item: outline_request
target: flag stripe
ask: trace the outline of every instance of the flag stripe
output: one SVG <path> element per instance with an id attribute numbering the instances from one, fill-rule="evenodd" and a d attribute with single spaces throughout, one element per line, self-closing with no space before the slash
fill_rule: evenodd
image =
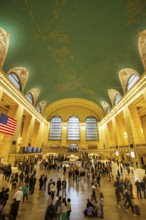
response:
<path id="1" fill-rule="evenodd" d="M 2 129 L 7 131 L 11 130 L 5 126 L 4 126 L 0 124 L 0 129 Z M 12 130 L 14 129 L 13 127 Z"/>
<path id="2" fill-rule="evenodd" d="M 15 125 L 9 125 L 10 128 L 15 128 L 17 126 Z M 2 124 L 1 122 L 0 124 L 1 126 L 6 127 L 8 126 Z"/>
<path id="3" fill-rule="evenodd" d="M 10 135 L 13 135 L 14 133 L 17 122 L 16 120 L 9 117 L 4 114 L 1 114 L 0 117 L 0 132 Z"/>

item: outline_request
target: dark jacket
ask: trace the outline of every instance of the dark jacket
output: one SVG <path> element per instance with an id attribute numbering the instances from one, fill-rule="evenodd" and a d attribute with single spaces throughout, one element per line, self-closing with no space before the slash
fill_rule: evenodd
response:
<path id="1" fill-rule="evenodd" d="M 16 201 L 15 201 L 11 204 L 10 209 L 9 215 L 15 217 L 17 216 L 19 207 L 19 203 Z"/>
<path id="2" fill-rule="evenodd" d="M 54 209 L 54 205 L 52 204 L 51 204 L 47 207 L 44 220 L 53 220 L 54 218 L 55 213 Z"/>

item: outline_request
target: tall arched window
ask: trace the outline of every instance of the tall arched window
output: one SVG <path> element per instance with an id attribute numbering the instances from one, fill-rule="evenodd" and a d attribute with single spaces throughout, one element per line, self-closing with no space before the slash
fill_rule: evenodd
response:
<path id="1" fill-rule="evenodd" d="M 68 123 L 68 140 L 80 140 L 80 122 L 78 117 L 74 116 L 73 116 L 69 118 Z"/>
<path id="2" fill-rule="evenodd" d="M 97 122 L 96 118 L 91 116 L 92 117 L 88 117 L 86 120 L 86 140 L 99 140 L 98 131 Z"/>
<path id="3" fill-rule="evenodd" d="M 27 100 L 32 104 L 34 104 L 34 102 L 33 97 L 31 93 L 27 93 L 26 96 Z"/>
<path id="4" fill-rule="evenodd" d="M 18 74 L 16 74 L 12 72 L 13 73 L 10 73 L 9 72 L 8 77 L 11 81 L 16 87 L 18 89 L 21 91 L 21 83 L 19 77 L 16 75 Z"/>
<path id="5" fill-rule="evenodd" d="M 127 92 L 130 88 L 131 90 L 131 88 L 140 78 L 137 74 L 133 74 L 133 76 L 132 74 L 128 80 L 127 85 Z"/>
<path id="6" fill-rule="evenodd" d="M 122 98 L 120 94 L 116 94 L 114 101 L 114 105 L 116 105 L 121 99 Z"/>
<path id="7" fill-rule="evenodd" d="M 36 107 L 37 110 L 40 114 L 41 112 L 41 106 L 38 104 Z"/>
<path id="8" fill-rule="evenodd" d="M 62 121 L 61 117 L 57 116 L 55 116 L 51 119 L 50 124 L 50 129 L 49 140 L 61 140 L 62 134 L 62 128 L 61 130 L 62 126 L 62 124 L 61 126 Z"/>
<path id="9" fill-rule="evenodd" d="M 109 104 L 106 109 L 106 113 L 108 114 L 111 110 L 111 108 Z"/>

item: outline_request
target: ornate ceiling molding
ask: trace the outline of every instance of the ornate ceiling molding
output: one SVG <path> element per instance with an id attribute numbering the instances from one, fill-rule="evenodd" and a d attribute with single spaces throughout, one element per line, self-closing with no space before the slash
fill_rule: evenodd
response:
<path id="1" fill-rule="evenodd" d="M 2 69 L 8 50 L 9 44 L 9 35 L 4 29 L 0 28 L 0 69 Z"/>
<path id="2" fill-rule="evenodd" d="M 105 101 L 101 102 L 103 108 L 105 113 L 106 113 L 107 107 L 110 105 L 106 102 Z"/>
<path id="3" fill-rule="evenodd" d="M 46 101 L 41 101 L 39 104 L 41 108 L 41 112 L 43 112 L 46 105 Z"/>
<path id="4" fill-rule="evenodd" d="M 144 30 L 144 31 L 139 33 L 138 42 L 138 48 L 142 63 L 144 67 L 144 70 L 146 70 L 146 30 Z"/>
<path id="5" fill-rule="evenodd" d="M 112 104 L 113 107 L 114 105 L 115 98 L 117 94 L 120 94 L 117 90 L 113 89 L 108 89 L 108 94 Z"/>
<path id="6" fill-rule="evenodd" d="M 142 94 L 143 94 L 143 89 L 145 89 L 146 85 L 146 74 L 143 74 L 138 82 L 127 92 L 117 104 L 118 105 L 113 106 L 113 107 L 109 113 L 104 117 L 100 123 L 100 125 L 104 125 L 102 124 L 106 123 L 111 120 L 114 115 L 115 118 L 117 114 L 118 115 L 121 111 L 122 112 L 125 107 L 129 105 L 137 98 Z"/>
<path id="7" fill-rule="evenodd" d="M 23 93 L 25 86 L 28 79 L 29 73 L 27 69 L 28 68 L 20 67 L 15 67 L 11 69 L 7 72 L 7 76 L 8 75 L 13 72 L 13 73 L 17 74 L 20 80 L 21 84 L 21 89 Z"/>
<path id="8" fill-rule="evenodd" d="M 33 97 L 34 102 L 34 106 L 35 105 L 40 92 L 41 91 L 37 88 L 34 88 L 30 90 L 26 93 L 31 93 Z"/>
<path id="9" fill-rule="evenodd" d="M 4 73 L 3 72 L 2 70 L 0 73 L 0 85 L 3 89 L 3 92 L 7 94 L 10 98 L 20 105 L 22 105 L 25 110 L 31 115 L 35 116 L 36 118 L 39 122 L 43 122 L 44 124 L 48 125 L 48 123 L 40 113 L 38 113 L 38 112 L 32 104 L 28 102 L 28 101 L 22 92 L 20 91 L 6 78 Z"/>
<path id="10" fill-rule="evenodd" d="M 52 103 L 45 108 L 43 116 L 47 119 L 52 117 L 51 116 L 56 112 L 59 112 L 59 108 L 61 110 L 62 108 L 66 109 L 71 107 L 74 108 L 81 108 L 84 112 L 84 110 L 88 110 L 91 114 L 93 113 L 95 117 L 96 117 L 98 121 L 102 121 L 100 120 L 104 117 L 104 113 L 102 109 L 102 108 L 95 103 L 88 100 L 77 98 L 68 98 L 66 99 L 62 99 Z"/>
<path id="11" fill-rule="evenodd" d="M 126 93 L 127 86 L 127 82 L 130 76 L 134 74 L 137 74 L 139 77 L 140 75 L 136 70 L 129 68 L 125 68 L 123 69 L 118 72 L 120 81 L 123 89 L 124 93 Z"/>

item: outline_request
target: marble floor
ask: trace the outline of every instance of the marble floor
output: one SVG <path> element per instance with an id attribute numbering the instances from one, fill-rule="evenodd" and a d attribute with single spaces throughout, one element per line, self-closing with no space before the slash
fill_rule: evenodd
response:
<path id="1" fill-rule="evenodd" d="M 127 213 L 123 206 L 120 210 L 116 205 L 116 200 L 114 191 L 113 182 L 109 181 L 107 177 L 103 177 L 101 180 L 101 187 L 97 189 L 97 197 L 101 191 L 104 195 L 104 214 L 105 212 L 104 220 L 131 220 L 135 219 L 144 220 L 146 219 L 146 199 L 137 200 L 135 190 L 134 191 L 134 195 L 135 199 L 133 201 L 134 203 L 139 205 L 141 209 L 141 216 L 133 216 L 131 212 Z M 86 179 L 82 179 L 82 181 L 76 182 L 72 181 L 68 182 L 67 193 L 67 198 L 71 198 L 72 211 L 71 214 L 71 220 L 82 220 L 84 219 L 87 220 L 92 218 L 90 217 L 84 217 L 83 210 L 85 209 L 86 203 L 87 198 L 90 198 L 91 192 L 91 183 L 86 182 Z M 43 220 L 47 204 L 48 195 L 47 194 L 47 190 L 39 190 L 39 185 L 37 180 L 35 191 L 34 195 L 29 195 L 29 201 L 21 202 L 17 219 L 20 220 Z M 38 167 L 37 178 L 38 181 L 40 175 L 44 173 L 48 175 L 48 179 L 52 178 L 56 181 L 59 177 L 63 178 L 63 171 L 58 172 L 53 170 L 49 171 L 39 170 Z M 124 177 L 128 177 L 133 183 L 137 179 L 141 180 L 144 175 L 144 171 L 140 169 L 136 169 L 133 174 L 128 175 L 126 170 L 124 170 Z M 6 210 L 8 211 L 11 203 L 12 203 L 14 193 L 15 193 L 16 189 L 10 189 L 10 197 L 8 202 L 6 206 Z M 0 187 L 4 186 L 6 187 L 10 187 L 9 183 L 3 180 L 2 179 L 2 175 L 0 175 Z M 116 173 L 117 169 L 117 165 L 113 163 L 113 172 Z M 91 219 L 97 219 L 97 217 L 95 217 Z M 68 179 L 67 176 L 66 174 L 66 179 Z"/>

